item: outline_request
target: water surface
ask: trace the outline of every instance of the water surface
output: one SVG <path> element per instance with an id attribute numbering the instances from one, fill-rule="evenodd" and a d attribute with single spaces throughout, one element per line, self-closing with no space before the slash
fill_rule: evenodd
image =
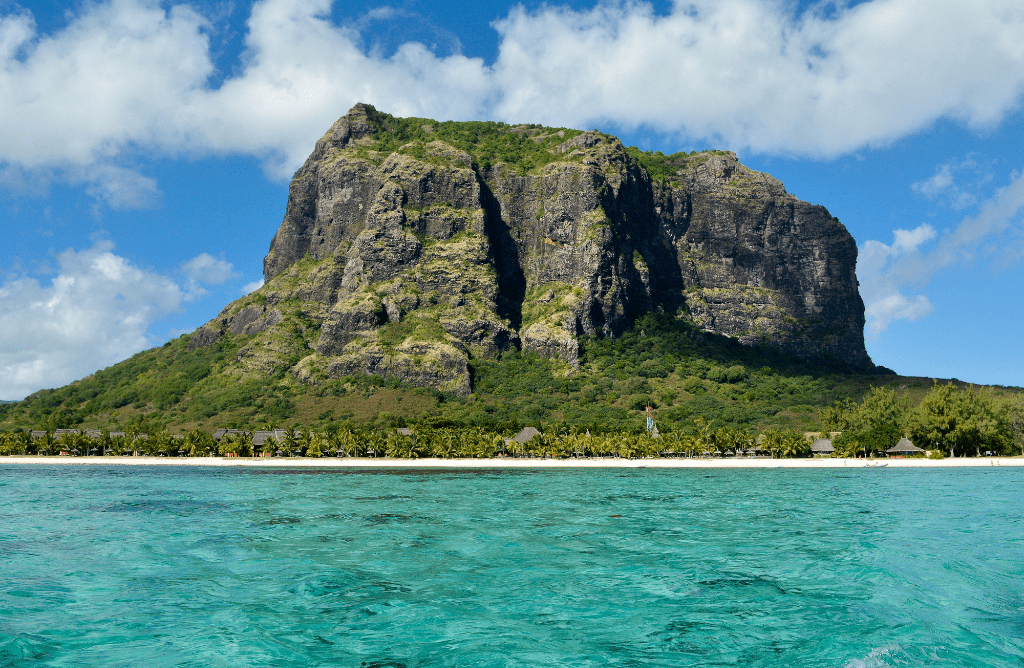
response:
<path id="1" fill-rule="evenodd" d="M 360 666 L 373 667 L 482 666 L 1024 666 L 1024 535 L 1020 504 L 1024 469 L 729 470 L 599 469 L 547 470 L 338 470 L 0 465 L 0 666 Z"/>

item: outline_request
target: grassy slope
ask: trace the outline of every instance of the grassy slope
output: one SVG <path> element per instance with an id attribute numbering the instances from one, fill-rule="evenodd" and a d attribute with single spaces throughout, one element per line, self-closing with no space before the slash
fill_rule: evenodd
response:
<path id="1" fill-rule="evenodd" d="M 286 372 L 267 379 L 240 379 L 226 372 L 245 338 L 227 336 L 215 345 L 189 353 L 187 335 L 60 389 L 39 392 L 22 402 L 0 406 L 0 429 L 69 426 L 108 429 L 132 427 L 153 431 L 163 428 L 179 434 L 194 428 L 241 427 L 254 428 L 297 424 L 319 429 L 344 420 L 361 426 L 402 424 L 416 422 L 511 429 L 530 424 L 566 423 L 593 430 L 642 429 L 644 405 L 649 401 L 655 406 L 660 430 L 693 430 L 695 417 L 713 420 L 715 425 L 761 430 L 772 426 L 806 430 L 816 428 L 817 410 L 838 398 L 862 396 L 873 384 L 904 388 L 915 405 L 933 383 L 930 379 L 853 373 L 841 366 L 803 363 L 770 350 L 741 346 L 731 339 L 698 331 L 689 324 L 663 316 L 648 315 L 619 339 L 585 340 L 581 371 L 573 373 L 564 363 L 512 352 L 499 359 L 474 361 L 474 394 L 464 399 L 424 389 L 404 387 L 372 377 L 345 378 L 314 385 L 300 385 Z M 1017 394 L 1017 388 L 992 388 L 997 399 Z"/>

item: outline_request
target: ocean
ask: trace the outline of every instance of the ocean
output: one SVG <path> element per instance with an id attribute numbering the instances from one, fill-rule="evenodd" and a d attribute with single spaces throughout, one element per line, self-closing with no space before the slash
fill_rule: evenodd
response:
<path id="1" fill-rule="evenodd" d="M 1021 666 L 1024 662 L 1024 468 L 743 470 L 655 469 L 295 469 L 14 465 L 0 464 L 0 666 L 209 667 L 244 666 L 398 668 L 445 666 L 754 666 L 758 667 Z"/>

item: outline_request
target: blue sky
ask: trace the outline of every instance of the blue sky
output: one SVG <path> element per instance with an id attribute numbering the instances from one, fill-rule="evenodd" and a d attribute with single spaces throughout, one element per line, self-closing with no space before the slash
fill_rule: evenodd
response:
<path id="1" fill-rule="evenodd" d="M 1024 386 L 1020 340 L 1024 202 L 1024 5 L 1017 0 L 882 0 L 812 3 L 760 0 L 703 0 L 687 3 L 329 2 L 161 2 L 110 0 L 65 4 L 0 1 L 0 223 L 6 250 L 0 258 L 0 399 L 19 399 L 39 388 L 59 386 L 197 327 L 261 280 L 263 258 L 285 209 L 288 179 L 332 122 L 359 100 L 391 113 L 454 120 L 485 119 L 604 129 L 630 144 L 666 152 L 708 148 L 733 149 L 747 166 L 774 174 L 799 198 L 825 206 L 849 228 L 860 248 L 858 274 L 868 313 L 867 342 L 872 359 L 901 373 Z"/>

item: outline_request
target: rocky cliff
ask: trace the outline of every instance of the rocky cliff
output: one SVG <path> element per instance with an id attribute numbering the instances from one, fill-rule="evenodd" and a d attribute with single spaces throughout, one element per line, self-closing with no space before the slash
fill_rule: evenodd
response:
<path id="1" fill-rule="evenodd" d="M 314 151 L 291 181 L 287 211 L 264 262 L 265 287 L 231 305 L 193 336 L 192 347 L 207 345 L 227 331 L 253 337 L 238 355 L 239 374 L 291 371 L 302 381 L 365 373 L 464 394 L 471 392 L 470 360 L 516 347 L 577 365 L 581 335 L 617 336 L 645 311 L 667 312 L 746 343 L 786 349 L 804 357 L 833 357 L 857 367 L 871 367 L 863 342 L 864 308 L 856 286 L 856 244 L 843 225 L 824 209 L 789 196 L 780 181 L 742 166 L 733 153 L 717 151 L 666 156 L 627 149 L 615 138 L 602 133 L 493 123 L 457 123 L 395 118 L 358 104 L 317 142 Z"/>

